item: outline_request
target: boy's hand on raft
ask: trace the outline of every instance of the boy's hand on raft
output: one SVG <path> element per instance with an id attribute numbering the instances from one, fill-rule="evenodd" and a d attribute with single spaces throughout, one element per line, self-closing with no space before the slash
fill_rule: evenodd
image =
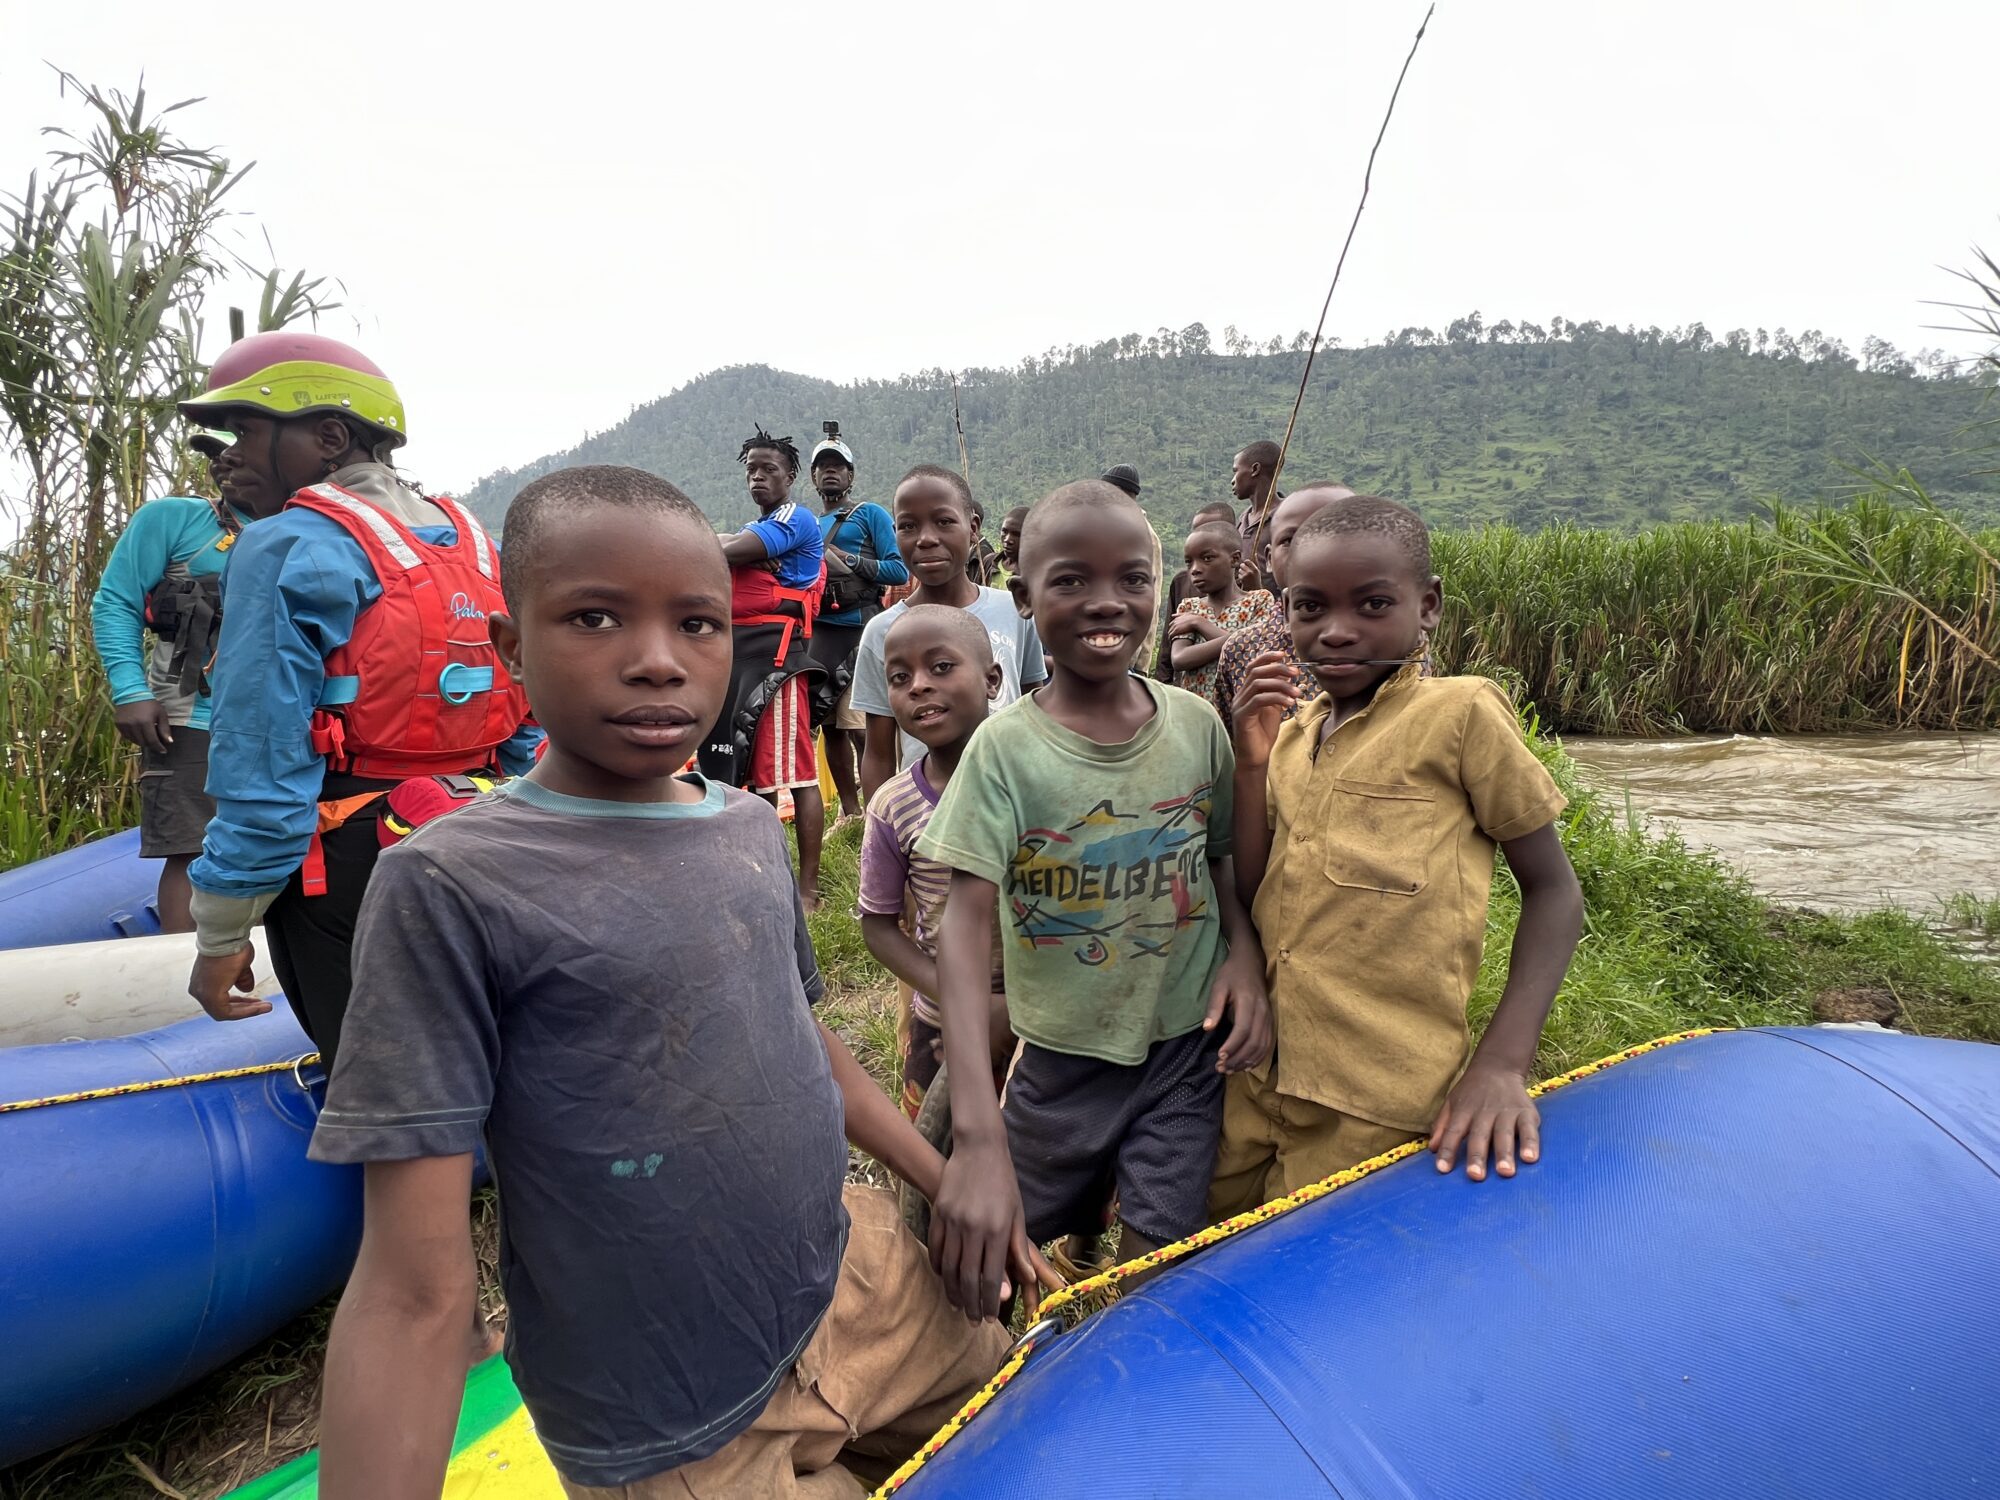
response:
<path id="1" fill-rule="evenodd" d="M 1271 752 L 1285 713 L 1301 699 L 1294 666 L 1286 652 L 1262 652 L 1251 660 L 1231 705 L 1234 753 L 1238 766 L 1259 767 L 1268 765 Z"/>
<path id="2" fill-rule="evenodd" d="M 1227 1011 L 1233 1022 L 1218 1054 L 1217 1071 L 1227 1075 L 1261 1065 L 1270 1055 L 1274 1039 L 1268 999 L 1260 963 L 1248 954 L 1234 953 L 1223 963 L 1213 984 L 1208 1009 L 1202 1025 L 1205 1031 L 1215 1031 Z"/>
<path id="3" fill-rule="evenodd" d="M 1527 1092 L 1523 1076 L 1500 1067 L 1481 1067 L 1476 1060 L 1450 1093 L 1427 1142 L 1435 1154 L 1438 1172 L 1450 1173 L 1462 1148 L 1468 1180 L 1485 1181 L 1489 1159 L 1498 1176 L 1511 1179 L 1516 1173 L 1516 1163 L 1532 1164 L 1539 1159 L 1539 1111 Z"/>
<path id="4" fill-rule="evenodd" d="M 995 1147 L 960 1142 L 947 1159 L 933 1210 L 930 1248 L 932 1265 L 941 1278 L 948 1299 L 972 1321 L 995 1320 L 1014 1289 L 1007 1270 L 1019 1247 L 1027 1245 L 1024 1212 L 1004 1137 Z"/>
<path id="5" fill-rule="evenodd" d="M 1039 1249 L 1028 1239 L 1024 1225 L 1017 1230 L 1009 1251 L 1008 1265 L 1015 1284 L 1020 1287 L 1024 1315 L 1030 1323 L 1038 1319 L 1043 1292 L 1059 1290 L 1066 1285 L 1065 1279 L 1045 1260 Z"/>
<path id="6" fill-rule="evenodd" d="M 254 994 L 254 945 L 246 942 L 237 953 L 222 955 L 197 955 L 187 992 L 199 1002 L 205 1012 L 217 1021 L 234 1021 L 268 1013 L 273 1009 L 270 1001 Z"/>

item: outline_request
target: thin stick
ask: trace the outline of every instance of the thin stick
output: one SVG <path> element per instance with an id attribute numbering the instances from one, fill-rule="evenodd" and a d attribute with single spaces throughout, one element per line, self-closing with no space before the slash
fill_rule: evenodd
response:
<path id="1" fill-rule="evenodd" d="M 969 487 L 971 480 L 969 452 L 963 427 L 959 395 L 959 383 L 955 371 L 952 376 L 952 385 L 954 409 L 954 420 L 961 460 L 962 473 Z"/>
<path id="2" fill-rule="evenodd" d="M 1373 166 L 1393 114 L 1401 88 L 1435 10 L 1434 2 L 1427 10 L 1400 71 L 1379 130 L 1368 157 L 1362 190 L 1331 280 L 1313 336 L 1295 400 L 1266 495 L 1264 510 L 1252 540 L 1252 559 L 1261 556 L 1263 536 L 1272 511 L 1271 499 L 1275 494 L 1303 402 L 1330 304 L 1369 195 Z"/>

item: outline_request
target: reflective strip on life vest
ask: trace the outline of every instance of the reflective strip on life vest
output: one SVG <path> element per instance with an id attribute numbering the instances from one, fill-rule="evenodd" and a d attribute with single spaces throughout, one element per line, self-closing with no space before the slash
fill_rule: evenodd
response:
<path id="1" fill-rule="evenodd" d="M 338 506 L 365 524 L 388 553 L 406 569 L 417 569 L 421 561 L 382 512 L 373 506 L 351 497 L 336 487 L 328 485 L 315 485 L 305 491 L 321 501 Z"/>
<path id="2" fill-rule="evenodd" d="M 428 497 L 452 517 L 455 526 L 462 538 L 469 536 L 474 546 L 476 564 L 481 574 L 489 580 L 495 578 L 490 538 L 477 521 L 454 500 L 448 497 Z"/>

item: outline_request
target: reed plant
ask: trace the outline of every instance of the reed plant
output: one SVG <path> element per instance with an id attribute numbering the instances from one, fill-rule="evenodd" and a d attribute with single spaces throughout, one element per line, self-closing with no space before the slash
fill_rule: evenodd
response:
<path id="1" fill-rule="evenodd" d="M 82 125 L 48 129 L 54 149 L 19 194 L 0 194 L 0 448 L 0 503 L 11 537 L 0 560 L 0 869 L 134 821 L 133 753 L 116 736 L 106 689 L 91 646 L 88 607 L 116 538 L 132 511 L 157 493 L 199 493 L 198 471 L 176 417 L 176 403 L 201 388 L 202 307 L 224 276 L 246 272 L 264 281 L 257 326 L 270 329 L 330 308 L 319 281 L 257 268 L 233 248 L 230 197 L 245 174 L 214 149 L 191 145 L 174 132 L 170 118 L 195 100 L 158 107 L 141 87 L 130 96 L 57 74 L 61 93 L 79 102 Z"/>
<path id="2" fill-rule="evenodd" d="M 1693 732 L 1784 733 L 1900 729 L 1981 729 L 2000 724 L 2000 538 L 1973 533 L 1935 506 L 1910 475 L 1882 473 L 1870 491 L 1840 509 L 1774 507 L 1767 520 L 1751 523 L 1684 523 L 1624 534 L 1558 526 L 1531 534 L 1508 527 L 1433 536 L 1434 564 L 1444 580 L 1447 604 L 1433 646 L 1443 670 L 1491 675 L 1510 684 L 1555 731 L 1660 736 Z"/>

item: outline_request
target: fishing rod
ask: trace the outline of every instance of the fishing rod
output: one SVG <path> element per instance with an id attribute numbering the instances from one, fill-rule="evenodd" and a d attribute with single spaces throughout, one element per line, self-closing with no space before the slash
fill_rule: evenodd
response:
<path id="1" fill-rule="evenodd" d="M 1321 309 L 1295 399 L 1266 494 L 1264 508 L 1251 543 L 1251 560 L 1260 559 L 1264 534 L 1274 507 L 1272 503 L 1302 406 L 1331 301 L 1369 196 L 1373 166 L 1395 109 L 1401 88 L 1435 11 L 1434 2 L 1427 10 L 1404 61 L 1366 164 L 1362 189 Z"/>

